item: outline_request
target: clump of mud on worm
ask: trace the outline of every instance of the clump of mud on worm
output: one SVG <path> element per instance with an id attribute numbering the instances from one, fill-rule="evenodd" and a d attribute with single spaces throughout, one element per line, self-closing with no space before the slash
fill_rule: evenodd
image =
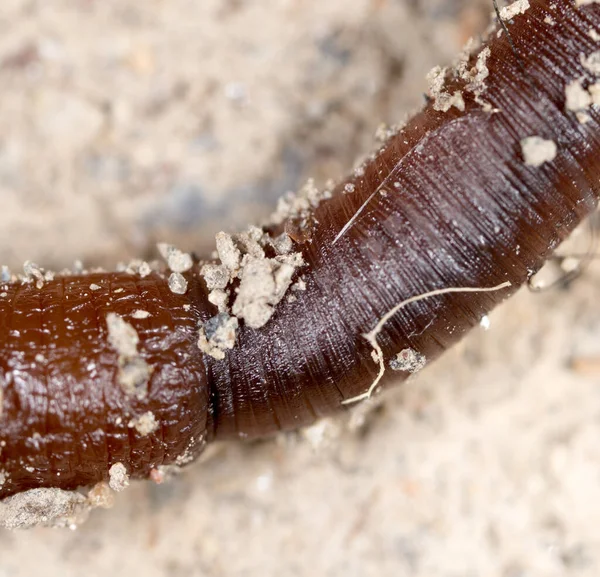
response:
<path id="1" fill-rule="evenodd" d="M 250 328 L 257 329 L 265 326 L 274 314 L 276 306 L 285 296 L 297 271 L 306 265 L 301 252 L 293 252 L 293 240 L 284 232 L 274 238 L 258 226 L 251 226 L 244 232 L 233 235 L 221 232 L 216 235 L 216 253 L 219 263 L 209 263 L 202 266 L 201 273 L 209 290 L 208 301 L 217 308 L 218 313 L 202 324 L 199 329 L 198 347 L 203 352 L 218 360 L 224 359 L 227 350 L 231 350 L 235 345 L 237 328 L 242 322 Z"/>
<path id="2" fill-rule="evenodd" d="M 118 382 L 126 393 L 139 399 L 145 398 L 148 392 L 147 388 L 152 369 L 139 354 L 137 349 L 139 341 L 138 334 L 132 325 L 124 320 L 120 315 L 111 312 L 107 315 L 106 320 L 108 331 L 108 340 L 119 355 L 118 360 L 119 367 Z"/>
<path id="3" fill-rule="evenodd" d="M 101 482 L 94 486 L 86 495 L 77 491 L 68 491 L 52 488 L 38 488 L 19 493 L 0 501 L 0 526 L 9 529 L 28 529 L 38 526 L 54 528 L 69 528 L 74 530 L 79 525 L 86 521 L 93 509 L 100 508 L 111 508 L 114 504 L 114 494 L 106 483 Z"/>

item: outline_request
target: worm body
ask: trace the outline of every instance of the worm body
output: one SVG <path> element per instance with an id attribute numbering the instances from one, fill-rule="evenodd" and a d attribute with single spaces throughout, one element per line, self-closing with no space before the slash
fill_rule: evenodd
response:
<path id="1" fill-rule="evenodd" d="M 8 282 L 0 285 L 0 498 L 38 487 L 70 489 L 109 480 L 118 464 L 132 477 L 149 477 L 164 465 L 189 463 L 210 440 L 257 437 L 306 425 L 343 407 L 343 402 L 366 393 L 384 365 L 383 383 L 401 380 L 448 349 L 486 314 L 532 275 L 573 228 L 595 209 L 600 193 L 600 115 L 593 91 L 600 78 L 589 58 L 600 49 L 591 30 L 600 30 L 600 6 L 594 3 L 579 7 L 569 0 L 537 0 L 507 23 L 511 36 L 495 33 L 451 72 L 438 71 L 431 102 L 322 202 L 268 228 L 273 237 L 286 230 L 303 261 L 292 279 L 303 287 L 277 304 L 271 318 L 259 328 L 241 320 L 235 334 L 235 345 L 218 359 L 198 348 L 198 329 L 217 317 L 217 307 L 208 300 L 209 288 L 198 264 L 183 273 L 188 286 L 183 295 L 172 292 L 166 274 L 113 273 L 61 276 L 41 282 Z M 440 294 L 408 303 L 373 333 L 384 316 L 405 300 L 434 291 Z M 510 282 L 509 288 L 485 292 L 442 292 L 449 287 L 491 288 Z M 573 106 L 575 84 L 590 98 Z M 223 308 L 230 310 L 238 280 Z"/>

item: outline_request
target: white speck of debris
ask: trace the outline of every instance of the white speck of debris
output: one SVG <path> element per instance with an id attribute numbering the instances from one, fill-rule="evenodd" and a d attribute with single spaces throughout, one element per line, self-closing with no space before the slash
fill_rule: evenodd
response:
<path id="1" fill-rule="evenodd" d="M 238 327 L 238 321 L 237 317 L 231 317 L 227 313 L 221 312 L 204 323 L 201 327 L 199 333 L 198 346 L 200 350 L 218 360 L 222 360 L 225 356 L 225 350 L 231 350 L 235 345 L 236 332 Z"/>
<path id="2" fill-rule="evenodd" d="M 544 22 L 549 25 L 552 26 L 554 26 L 556 22 L 555 21 L 550 15 L 548 15 L 544 18 Z"/>
<path id="3" fill-rule="evenodd" d="M 188 284 L 186 279 L 182 274 L 177 272 L 173 272 L 169 277 L 168 282 L 169 287 L 171 291 L 175 294 L 185 294 L 187 291 Z"/>
<path id="4" fill-rule="evenodd" d="M 344 187 L 344 192 L 349 193 L 351 193 L 355 191 L 355 185 L 351 183 L 346 183 Z"/>
<path id="5" fill-rule="evenodd" d="M 139 341 L 139 337 L 134 327 L 125 321 L 117 314 L 112 312 L 107 314 L 108 341 L 119 355 L 119 366 L 118 381 L 124 391 L 129 395 L 133 395 L 140 399 L 144 398 L 147 394 L 147 385 L 152 370 L 138 352 L 137 348 Z"/>
<path id="6" fill-rule="evenodd" d="M 581 79 L 573 81 L 567 85 L 565 89 L 566 103 L 566 109 L 570 111 L 581 111 L 589 108 L 592 103 L 592 98 L 589 92 L 584 89 L 582 85 Z"/>
<path id="7" fill-rule="evenodd" d="M 594 4 L 595 3 L 600 3 L 600 0 L 576 0 L 575 3 L 577 7 Z"/>
<path id="8" fill-rule="evenodd" d="M 445 90 L 445 77 L 448 69 L 436 66 L 427 74 L 427 79 L 429 83 L 429 95 L 434 101 L 433 107 L 435 111 L 447 112 L 453 106 L 461 111 L 465 111 L 465 103 L 461 91 L 455 91 L 452 95 Z"/>
<path id="9" fill-rule="evenodd" d="M 483 86 L 484 81 L 488 78 L 489 74 L 489 70 L 487 66 L 487 61 L 491 54 L 491 50 L 489 47 L 485 47 L 479 54 L 477 58 L 475 69 L 476 73 L 473 79 L 472 84 L 477 87 Z"/>
<path id="10" fill-rule="evenodd" d="M 6 265 L 2 265 L 1 269 L 0 270 L 0 282 L 10 282 L 12 278 L 12 274 L 10 270 Z"/>
<path id="11" fill-rule="evenodd" d="M 91 291 L 96 291 L 101 289 L 101 286 L 100 286 L 96 284 L 92 283 L 89 287 Z"/>
<path id="12" fill-rule="evenodd" d="M 488 315 L 483 315 L 480 321 L 480 326 L 486 331 L 490 329 L 491 323 Z"/>
<path id="13" fill-rule="evenodd" d="M 147 311 L 139 309 L 136 309 L 132 314 L 132 318 L 137 319 L 145 319 L 151 316 L 151 315 L 152 314 Z"/>
<path id="14" fill-rule="evenodd" d="M 164 243 L 159 243 L 157 247 L 162 257 L 165 259 L 170 270 L 176 273 L 181 273 L 189 271 L 193 265 L 192 257 L 187 253 L 181 251 L 172 245 Z"/>
<path id="15" fill-rule="evenodd" d="M 156 263 L 156 266 L 152 266 L 148 263 L 139 259 L 134 259 L 127 263 L 118 263 L 116 268 L 118 272 L 126 272 L 127 274 L 136 275 L 136 274 L 143 278 L 148 275 L 154 270 L 158 270 L 158 263 Z"/>
<path id="16" fill-rule="evenodd" d="M 331 189 L 328 187 L 321 191 L 315 185 L 313 179 L 308 179 L 305 184 L 296 194 L 289 192 L 279 199 L 276 210 L 269 218 L 270 224 L 280 224 L 289 218 L 300 216 L 306 213 L 311 207 L 316 208 L 320 203 L 323 200 L 331 197 Z"/>
<path id="17" fill-rule="evenodd" d="M 125 321 L 120 315 L 111 312 L 107 314 L 106 319 L 107 323 L 109 343 L 120 355 L 128 357 L 133 357 L 137 355 L 137 346 L 139 342 L 139 337 L 134 327 Z"/>
<path id="18" fill-rule="evenodd" d="M 479 53 L 474 68 L 468 70 L 468 65 L 472 49 L 473 42 L 469 41 L 465 47 L 456 69 L 457 74 L 469 83 L 464 87 L 468 91 L 473 93 L 475 102 L 481 106 L 486 113 L 498 112 L 498 110 L 493 108 L 491 104 L 481 97 L 486 90 L 485 80 L 489 77 L 489 69 L 487 65 L 487 61 L 491 55 L 491 49 L 488 47 L 483 48 Z"/>
<path id="19" fill-rule="evenodd" d="M 589 36 L 595 41 L 600 41 L 600 33 L 596 30 L 592 28 L 591 28 L 588 33 Z"/>
<path id="20" fill-rule="evenodd" d="M 216 236 L 216 247 L 219 258 L 224 266 L 231 271 L 237 271 L 240 265 L 241 258 L 241 254 L 239 250 L 235 245 L 231 235 L 224 232 L 219 232 Z"/>
<path id="21" fill-rule="evenodd" d="M 140 277 L 144 278 L 152 273 L 152 269 L 148 262 L 143 261 L 139 266 L 137 270 Z"/>
<path id="22" fill-rule="evenodd" d="M 208 297 L 208 301 L 212 304 L 216 306 L 220 312 L 227 312 L 228 308 L 227 306 L 229 298 L 229 296 L 227 292 L 221 289 L 214 289 L 209 293 Z"/>
<path id="23" fill-rule="evenodd" d="M 153 433 L 159 428 L 159 424 L 154 414 L 150 411 L 148 411 L 141 416 L 135 419 L 132 419 L 128 424 L 128 428 L 135 428 L 141 436 L 147 436 Z"/>
<path id="24" fill-rule="evenodd" d="M 45 358 L 43 354 L 39 353 L 35 355 L 35 361 L 39 363 L 43 363 L 45 362 Z"/>
<path id="25" fill-rule="evenodd" d="M 554 160 L 557 154 L 557 146 L 554 141 L 544 139 L 538 136 L 532 136 L 521 140 L 521 146 L 525 164 L 529 166 L 538 167 L 545 163 Z"/>
<path id="26" fill-rule="evenodd" d="M 23 268 L 26 280 L 31 281 L 36 280 L 36 288 L 41 289 L 44 285 L 44 274 L 41 268 L 37 264 L 30 261 L 25 261 Z"/>
<path id="27" fill-rule="evenodd" d="M 117 492 L 121 492 L 129 486 L 129 476 L 127 472 L 126 468 L 123 463 L 117 462 L 110 467 L 109 472 L 109 486 L 113 491 Z"/>
<path id="28" fill-rule="evenodd" d="M 202 265 L 201 274 L 203 277 L 209 290 L 220 289 L 226 288 L 230 280 L 230 270 L 224 265 L 211 264 Z"/>
<path id="29" fill-rule="evenodd" d="M 8 476 L 5 471 L 1 470 L 0 471 L 0 489 L 2 488 L 8 479 Z"/>
<path id="30" fill-rule="evenodd" d="M 306 283 L 304 279 L 300 277 L 292 287 L 292 290 L 297 291 L 305 291 L 306 289 Z"/>
<path id="31" fill-rule="evenodd" d="M 426 360 L 425 356 L 411 348 L 406 348 L 399 352 L 390 362 L 390 368 L 395 371 L 400 371 L 412 373 L 415 373 L 421 370 L 426 364 Z"/>
<path id="32" fill-rule="evenodd" d="M 510 5 L 506 7 L 504 7 L 500 10 L 500 16 L 502 20 L 510 20 L 516 16 L 520 14 L 524 14 L 530 7 L 529 0 L 517 0 Z"/>
<path id="33" fill-rule="evenodd" d="M 587 55 L 589 56 L 580 55 L 580 60 L 582 65 L 590 72 L 594 75 L 600 76 L 600 50 Z"/>

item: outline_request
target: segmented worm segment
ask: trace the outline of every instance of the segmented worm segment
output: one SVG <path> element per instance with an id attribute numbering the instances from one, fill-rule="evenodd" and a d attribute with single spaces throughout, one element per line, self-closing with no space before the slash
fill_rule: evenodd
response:
<path id="1" fill-rule="evenodd" d="M 0 498 L 34 487 L 73 488 L 109 479 L 109 470 L 121 462 L 129 476 L 146 477 L 163 465 L 187 463 L 212 439 L 251 438 L 304 425 L 342 408 L 342 402 L 364 393 L 385 367 L 384 384 L 392 375 L 396 382 L 441 354 L 538 269 L 559 242 L 596 206 L 600 191 L 600 75 L 593 56 L 599 49 L 600 5 L 593 3 L 578 7 L 570 0 L 532 0 L 530 7 L 506 15 L 516 55 L 505 33 L 495 33 L 452 71 L 436 70 L 432 76 L 432 101 L 403 128 L 394 132 L 379 151 L 308 214 L 292 217 L 284 226 L 307 265 L 297 271 L 307 288 L 280 302 L 266 325 L 255 329 L 240 321 L 234 347 L 218 360 L 198 349 L 198 324 L 216 316 L 217 308 L 207 300 L 208 289 L 197 267 L 183 274 L 188 283 L 186 294 L 174 294 L 162 274 L 99 274 L 59 277 L 50 281 L 0 284 Z M 365 338 L 396 305 L 413 296 L 452 287 L 490 287 L 509 281 L 512 288 L 493 292 L 440 294 L 408 304 L 391 317 L 371 341 Z"/>

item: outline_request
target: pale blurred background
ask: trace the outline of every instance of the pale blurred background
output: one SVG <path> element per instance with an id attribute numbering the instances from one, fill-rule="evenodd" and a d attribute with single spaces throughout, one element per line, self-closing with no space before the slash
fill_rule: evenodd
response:
<path id="1" fill-rule="evenodd" d="M 319 183 L 340 176 L 371 148 L 380 122 L 394 123 L 422 104 L 426 72 L 434 65 L 449 63 L 465 41 L 486 29 L 492 0 L 15 0 L 2 0 L 0 7 L 0 262 L 17 270 L 26 258 L 58 270 L 81 258 L 85 265 L 114 266 L 118 260 L 152 256 L 157 239 L 202 253 L 210 249 L 213 234 L 222 228 L 233 230 L 267 215 L 282 192 L 296 189 L 312 176 Z M 310 430 L 251 445 L 219 446 L 170 485 L 140 483 L 119 495 L 114 510 L 97 512 L 77 532 L 38 530 L 20 534 L 0 530 L 0 577 L 59 576 L 268 576 L 519 577 L 598 576 L 600 565 L 600 414 L 600 267 L 594 266 L 568 290 L 535 295 L 524 291 L 492 316 L 490 331 L 477 330 L 464 344 L 405 386 L 385 396 L 380 408 L 325 422 Z"/>

